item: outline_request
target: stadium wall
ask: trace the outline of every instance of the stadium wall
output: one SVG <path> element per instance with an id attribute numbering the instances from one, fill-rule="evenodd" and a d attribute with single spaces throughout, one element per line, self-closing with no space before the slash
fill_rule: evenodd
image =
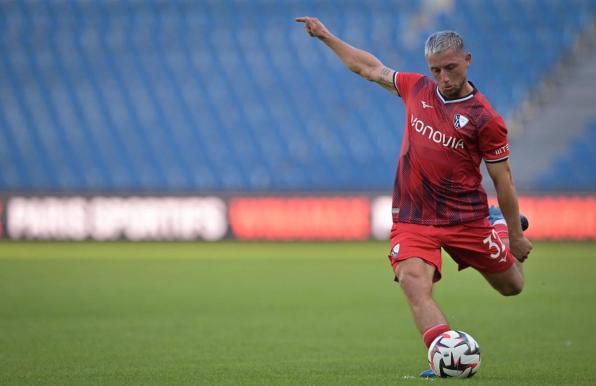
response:
<path id="1" fill-rule="evenodd" d="M 359 194 L 355 195 L 293 195 L 249 196 L 245 195 L 165 196 L 129 196 L 75 195 L 71 196 L 17 195 L 0 197 L 0 237 L 6 240 L 85 240 L 108 241 L 119 240 L 142 241 L 156 241 L 160 240 L 189 241 L 196 240 L 215 241 L 224 239 L 281 241 L 286 240 L 352 240 L 387 239 L 391 223 L 391 197 L 383 194 Z M 526 234 L 533 240 L 596 240 L 596 196 L 561 195 L 557 196 L 520 196 L 520 209 L 530 220 L 530 227 Z M 496 203 L 495 198 L 490 198 L 491 203 Z"/>

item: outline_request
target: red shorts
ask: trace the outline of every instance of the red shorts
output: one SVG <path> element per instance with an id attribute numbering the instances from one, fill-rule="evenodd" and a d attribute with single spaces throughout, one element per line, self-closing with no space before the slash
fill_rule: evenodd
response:
<path id="1" fill-rule="evenodd" d="M 391 230 L 389 259 L 395 272 L 400 261 L 413 257 L 417 257 L 436 267 L 434 282 L 441 279 L 441 247 L 457 262 L 460 270 L 470 266 L 481 272 L 488 273 L 504 272 L 512 266 L 515 261 L 508 247 L 504 245 L 496 231 L 486 218 L 457 225 L 443 226 L 421 225 L 405 223 L 394 223 Z"/>

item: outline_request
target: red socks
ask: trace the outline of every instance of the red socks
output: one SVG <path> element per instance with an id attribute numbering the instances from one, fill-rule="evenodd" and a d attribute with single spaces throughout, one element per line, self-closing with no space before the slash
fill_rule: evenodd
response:
<path id="1" fill-rule="evenodd" d="M 423 339 L 425 344 L 427 348 L 430 347 L 431 343 L 441 334 L 450 330 L 450 327 L 446 324 L 438 324 L 425 330 L 423 334 Z"/>

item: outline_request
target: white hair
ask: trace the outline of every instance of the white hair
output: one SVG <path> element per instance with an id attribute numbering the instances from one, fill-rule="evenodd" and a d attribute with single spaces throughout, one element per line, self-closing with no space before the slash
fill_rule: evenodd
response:
<path id="1" fill-rule="evenodd" d="M 442 52 L 446 50 L 451 49 L 457 50 L 464 49 L 464 43 L 463 39 L 457 32 L 453 31 L 439 31 L 430 35 L 427 39 L 425 45 L 425 56 L 432 54 L 436 54 Z"/>

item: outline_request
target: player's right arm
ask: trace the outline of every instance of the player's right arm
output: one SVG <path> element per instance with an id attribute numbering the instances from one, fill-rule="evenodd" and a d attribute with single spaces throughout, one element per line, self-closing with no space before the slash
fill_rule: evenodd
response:
<path id="1" fill-rule="evenodd" d="M 377 58 L 373 55 L 363 50 L 353 47 L 332 34 L 316 17 L 300 17 L 295 19 L 298 22 L 304 23 L 305 29 L 310 36 L 316 37 L 326 44 L 351 71 L 370 81 L 373 81 L 394 94 L 399 96 L 394 80 L 396 71 L 386 66 Z"/>

